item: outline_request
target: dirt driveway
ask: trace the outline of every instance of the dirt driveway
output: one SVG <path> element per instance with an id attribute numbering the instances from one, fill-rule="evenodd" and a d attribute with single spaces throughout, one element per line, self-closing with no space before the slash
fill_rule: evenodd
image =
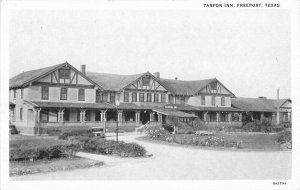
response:
<path id="1" fill-rule="evenodd" d="M 292 151 L 262 152 L 225 151 L 219 150 L 208 150 L 158 144 L 150 142 L 135 140 L 140 135 L 130 134 L 122 135 L 118 139 L 131 142 L 137 142 L 145 147 L 149 154 L 155 155 L 149 158 L 135 159 L 110 159 L 106 156 L 94 156 L 95 159 L 103 160 L 107 165 L 99 168 L 81 169 L 69 171 L 31 175 L 10 178 L 13 180 L 75 180 L 114 179 L 149 179 L 178 180 L 201 179 L 203 180 L 216 179 L 220 180 L 225 179 L 291 179 L 291 161 Z"/>

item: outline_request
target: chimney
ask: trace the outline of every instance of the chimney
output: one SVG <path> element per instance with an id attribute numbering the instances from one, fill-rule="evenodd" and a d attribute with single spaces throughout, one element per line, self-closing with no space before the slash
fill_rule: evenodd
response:
<path id="1" fill-rule="evenodd" d="M 85 76 L 86 74 L 86 65 L 84 64 L 80 66 L 80 70 Z"/>
<path id="2" fill-rule="evenodd" d="M 178 77 L 175 77 L 175 80 L 178 80 Z"/>
<path id="3" fill-rule="evenodd" d="M 154 72 L 153 74 L 156 78 L 160 79 L 160 72 Z"/>

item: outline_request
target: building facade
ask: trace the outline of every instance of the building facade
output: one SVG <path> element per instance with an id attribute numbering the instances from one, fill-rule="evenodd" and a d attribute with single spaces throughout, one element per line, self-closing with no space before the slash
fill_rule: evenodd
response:
<path id="1" fill-rule="evenodd" d="M 238 98 L 219 81 L 216 78 L 196 81 L 189 81 L 166 79 L 161 78 L 158 72 L 152 74 L 149 72 L 133 75 L 120 75 L 91 72 L 86 72 L 86 66 L 82 65 L 80 71 L 75 68 L 67 62 L 58 65 L 31 71 L 24 72 L 10 79 L 10 94 L 9 98 L 10 104 L 10 123 L 14 124 L 19 131 L 24 134 L 41 134 L 45 128 L 62 127 L 93 127 L 102 128 L 105 132 L 108 127 L 114 127 L 118 124 L 121 128 L 126 126 L 133 127 L 137 127 L 146 123 L 150 125 L 159 125 L 166 122 L 166 116 L 173 116 L 179 117 L 183 122 L 198 117 L 208 125 L 219 125 L 226 126 L 242 124 L 242 114 L 249 111 L 243 103 L 236 102 L 244 102 Z M 280 110 L 284 118 L 290 119 L 291 105 L 291 101 L 284 101 L 281 105 Z M 268 111 L 274 112 L 274 110 L 262 110 L 267 115 Z"/>

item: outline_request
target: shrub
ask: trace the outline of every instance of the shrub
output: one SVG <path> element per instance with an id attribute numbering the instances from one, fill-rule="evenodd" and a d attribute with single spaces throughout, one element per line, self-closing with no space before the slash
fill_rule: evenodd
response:
<path id="1" fill-rule="evenodd" d="M 279 133 L 278 134 L 276 140 L 278 143 L 282 144 L 288 142 L 292 142 L 292 136 L 291 131 L 284 131 Z"/>
<path id="2" fill-rule="evenodd" d="M 48 128 L 41 127 L 40 130 L 40 134 L 48 134 L 50 136 L 56 136 L 61 135 L 62 131 L 62 127 L 46 127 Z"/>
<path id="3" fill-rule="evenodd" d="M 112 152 L 122 157 L 140 157 L 145 156 L 146 152 L 145 148 L 141 146 L 136 143 L 127 143 L 121 142 L 117 144 L 113 147 L 113 148 Z"/>
<path id="4" fill-rule="evenodd" d="M 124 143 L 123 141 L 117 142 L 113 140 L 107 140 L 102 138 L 96 137 L 91 137 L 93 138 L 81 136 L 77 136 L 70 139 L 70 140 L 74 141 L 78 141 L 82 143 L 82 151 L 99 154 L 103 154 L 105 155 L 112 154 L 116 154 L 122 157 L 139 157 L 143 156 L 147 153 L 146 152 L 145 148 L 135 143 Z"/>
<path id="5" fill-rule="evenodd" d="M 57 144 L 46 146 L 45 145 L 41 146 L 36 145 L 34 146 L 20 146 L 13 148 L 10 149 L 10 160 L 15 161 L 29 160 L 50 159 L 65 157 L 73 157 L 77 151 L 79 151 L 81 147 L 81 144 L 77 142 L 58 142 Z"/>
<path id="6" fill-rule="evenodd" d="M 11 134 L 17 134 L 20 132 L 16 129 L 15 125 L 9 125 L 10 133 Z"/>
<path id="7" fill-rule="evenodd" d="M 59 139 L 67 140 L 69 137 L 76 136 L 82 136 L 93 137 L 94 135 L 94 134 L 91 129 L 75 129 L 73 130 L 67 131 L 62 133 L 59 137 Z"/>
<path id="8" fill-rule="evenodd" d="M 145 132 L 146 132 L 147 136 L 151 138 L 151 139 L 162 140 L 166 140 L 168 134 L 169 135 L 170 133 L 168 131 L 161 127 L 148 127 Z"/>

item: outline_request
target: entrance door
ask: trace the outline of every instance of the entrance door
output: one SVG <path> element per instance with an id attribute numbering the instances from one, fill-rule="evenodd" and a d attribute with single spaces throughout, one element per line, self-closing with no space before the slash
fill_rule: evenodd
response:
<path id="1" fill-rule="evenodd" d="M 143 123 L 141 124 L 146 124 L 149 120 L 150 122 L 150 111 L 141 111 L 140 114 L 140 121 Z"/>

